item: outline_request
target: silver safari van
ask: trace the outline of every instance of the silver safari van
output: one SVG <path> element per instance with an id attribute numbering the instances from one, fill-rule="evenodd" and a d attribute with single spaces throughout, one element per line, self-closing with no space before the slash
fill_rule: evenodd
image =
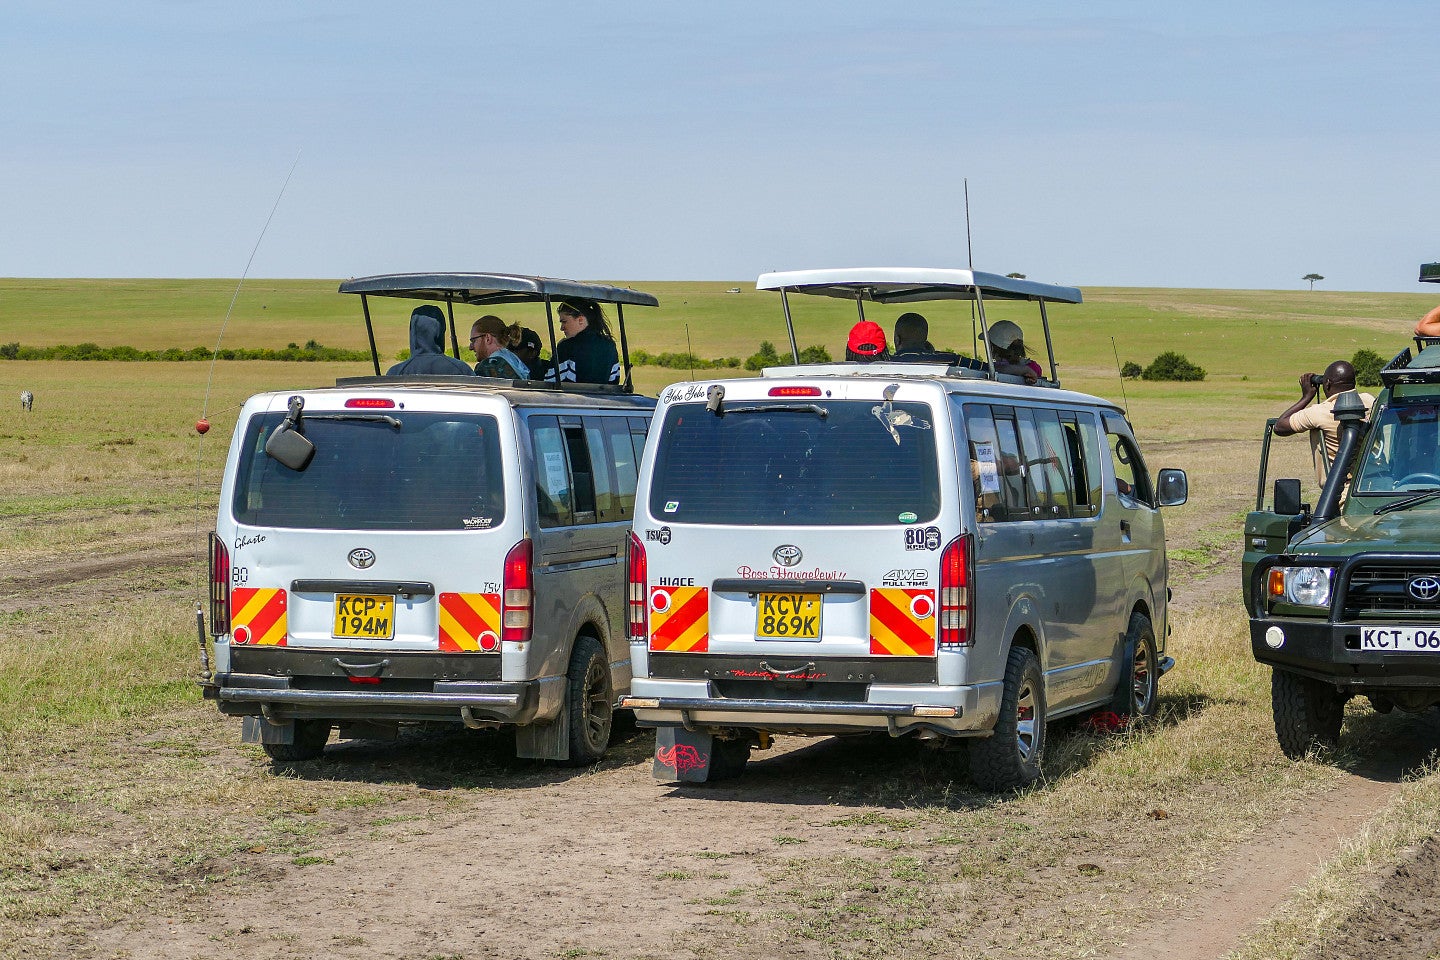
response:
<path id="1" fill-rule="evenodd" d="M 614 697 L 628 690 L 631 670 L 623 627 L 624 553 L 633 512 L 639 458 L 655 401 L 629 394 L 628 357 L 622 386 L 553 384 L 465 376 L 378 376 L 340 380 L 335 387 L 262 394 L 248 399 L 240 412 L 227 459 L 211 553 L 211 632 L 214 638 L 214 672 L 204 689 L 224 714 L 244 716 L 244 737 L 280 760 L 311 759 L 320 753 L 335 728 L 341 737 L 388 737 L 407 724 L 442 722 L 477 728 L 515 725 L 518 755 L 587 764 L 601 757 L 609 741 Z M 639 291 L 537 277 L 455 274 L 386 276 L 347 281 L 340 292 L 359 292 L 370 324 L 370 297 L 387 296 L 444 304 L 457 357 L 454 309 L 535 302 L 583 302 L 611 305 L 623 325 L 623 305 L 656 305 L 656 299 Z"/>
<path id="2" fill-rule="evenodd" d="M 1038 778 L 1049 720 L 1101 708 L 1141 716 L 1155 709 L 1158 678 L 1174 663 L 1167 653 L 1167 570 L 1160 506 L 1185 502 L 1184 472 L 1165 469 L 1153 481 L 1123 411 L 1108 401 L 1059 388 L 1052 354 L 1047 376 L 1000 373 L 993 358 L 976 361 L 930 348 L 915 359 L 770 368 L 760 378 L 676 384 L 663 391 L 643 459 L 629 559 L 628 623 L 634 679 L 621 704 L 658 732 L 654 770 L 660 780 L 699 781 L 733 776 L 777 733 L 816 735 L 878 731 L 936 741 L 970 737 L 970 776 L 982 788 L 1010 789 Z M 1047 303 L 1079 303 L 1080 291 L 964 270 L 864 269 L 766 274 L 757 285 L 789 297 L 796 293 L 853 298 L 859 306 L 953 299 L 974 301 L 980 344 L 988 344 L 986 300 L 1039 302 L 1048 349 Z"/>

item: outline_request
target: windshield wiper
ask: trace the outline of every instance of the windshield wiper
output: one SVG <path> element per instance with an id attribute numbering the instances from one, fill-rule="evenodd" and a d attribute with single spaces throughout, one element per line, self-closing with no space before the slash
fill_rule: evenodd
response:
<path id="1" fill-rule="evenodd" d="M 1373 512 L 1374 516 L 1386 513 L 1405 509 L 1440 498 L 1440 489 L 1431 489 L 1403 499 L 1395 501 L 1377 508 Z"/>
<path id="2" fill-rule="evenodd" d="M 383 422 L 397 430 L 403 428 L 403 421 L 398 418 L 386 414 L 366 413 L 326 413 L 324 414 L 309 414 L 303 416 L 305 420 L 365 421 L 372 421 Z"/>
<path id="3" fill-rule="evenodd" d="M 749 413 L 767 413 L 771 412 L 794 413 L 808 413 L 813 414 L 823 419 L 828 417 L 829 413 L 828 408 L 817 404 L 809 403 L 765 403 L 725 408 L 725 414 L 729 415 Z"/>

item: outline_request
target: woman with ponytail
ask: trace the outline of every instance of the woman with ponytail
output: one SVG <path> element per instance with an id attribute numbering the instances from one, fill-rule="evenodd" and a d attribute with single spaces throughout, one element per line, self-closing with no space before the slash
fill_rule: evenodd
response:
<path id="1" fill-rule="evenodd" d="M 487 315 L 476 320 L 471 329 L 470 345 L 478 360 L 473 372 L 479 376 L 507 379 L 529 379 L 529 368 L 508 348 L 520 342 L 521 328 L 518 323 L 507 326 L 499 316 Z"/>

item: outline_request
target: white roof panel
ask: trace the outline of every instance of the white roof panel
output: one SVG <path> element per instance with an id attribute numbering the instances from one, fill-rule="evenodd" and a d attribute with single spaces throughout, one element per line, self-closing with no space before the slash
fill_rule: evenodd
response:
<path id="1" fill-rule="evenodd" d="M 1081 291 L 1077 288 L 1037 282 L 966 269 L 899 267 L 857 267 L 763 273 L 755 283 L 758 290 L 775 290 L 855 300 L 859 299 L 882 303 L 905 303 L 935 300 L 973 300 L 978 289 L 983 298 L 1071 303 L 1082 303 Z"/>

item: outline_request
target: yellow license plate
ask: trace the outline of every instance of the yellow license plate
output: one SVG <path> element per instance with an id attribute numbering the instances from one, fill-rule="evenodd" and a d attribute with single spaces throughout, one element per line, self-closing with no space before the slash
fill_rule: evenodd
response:
<path id="1" fill-rule="evenodd" d="M 335 614 L 333 636 L 339 638 L 390 639 L 394 637 L 394 597 L 389 595 L 351 595 L 337 594 L 335 598 Z"/>
<path id="2" fill-rule="evenodd" d="M 757 597 L 757 607 L 755 636 L 760 639 L 816 640 L 820 639 L 821 596 L 816 594 L 760 593 Z"/>

